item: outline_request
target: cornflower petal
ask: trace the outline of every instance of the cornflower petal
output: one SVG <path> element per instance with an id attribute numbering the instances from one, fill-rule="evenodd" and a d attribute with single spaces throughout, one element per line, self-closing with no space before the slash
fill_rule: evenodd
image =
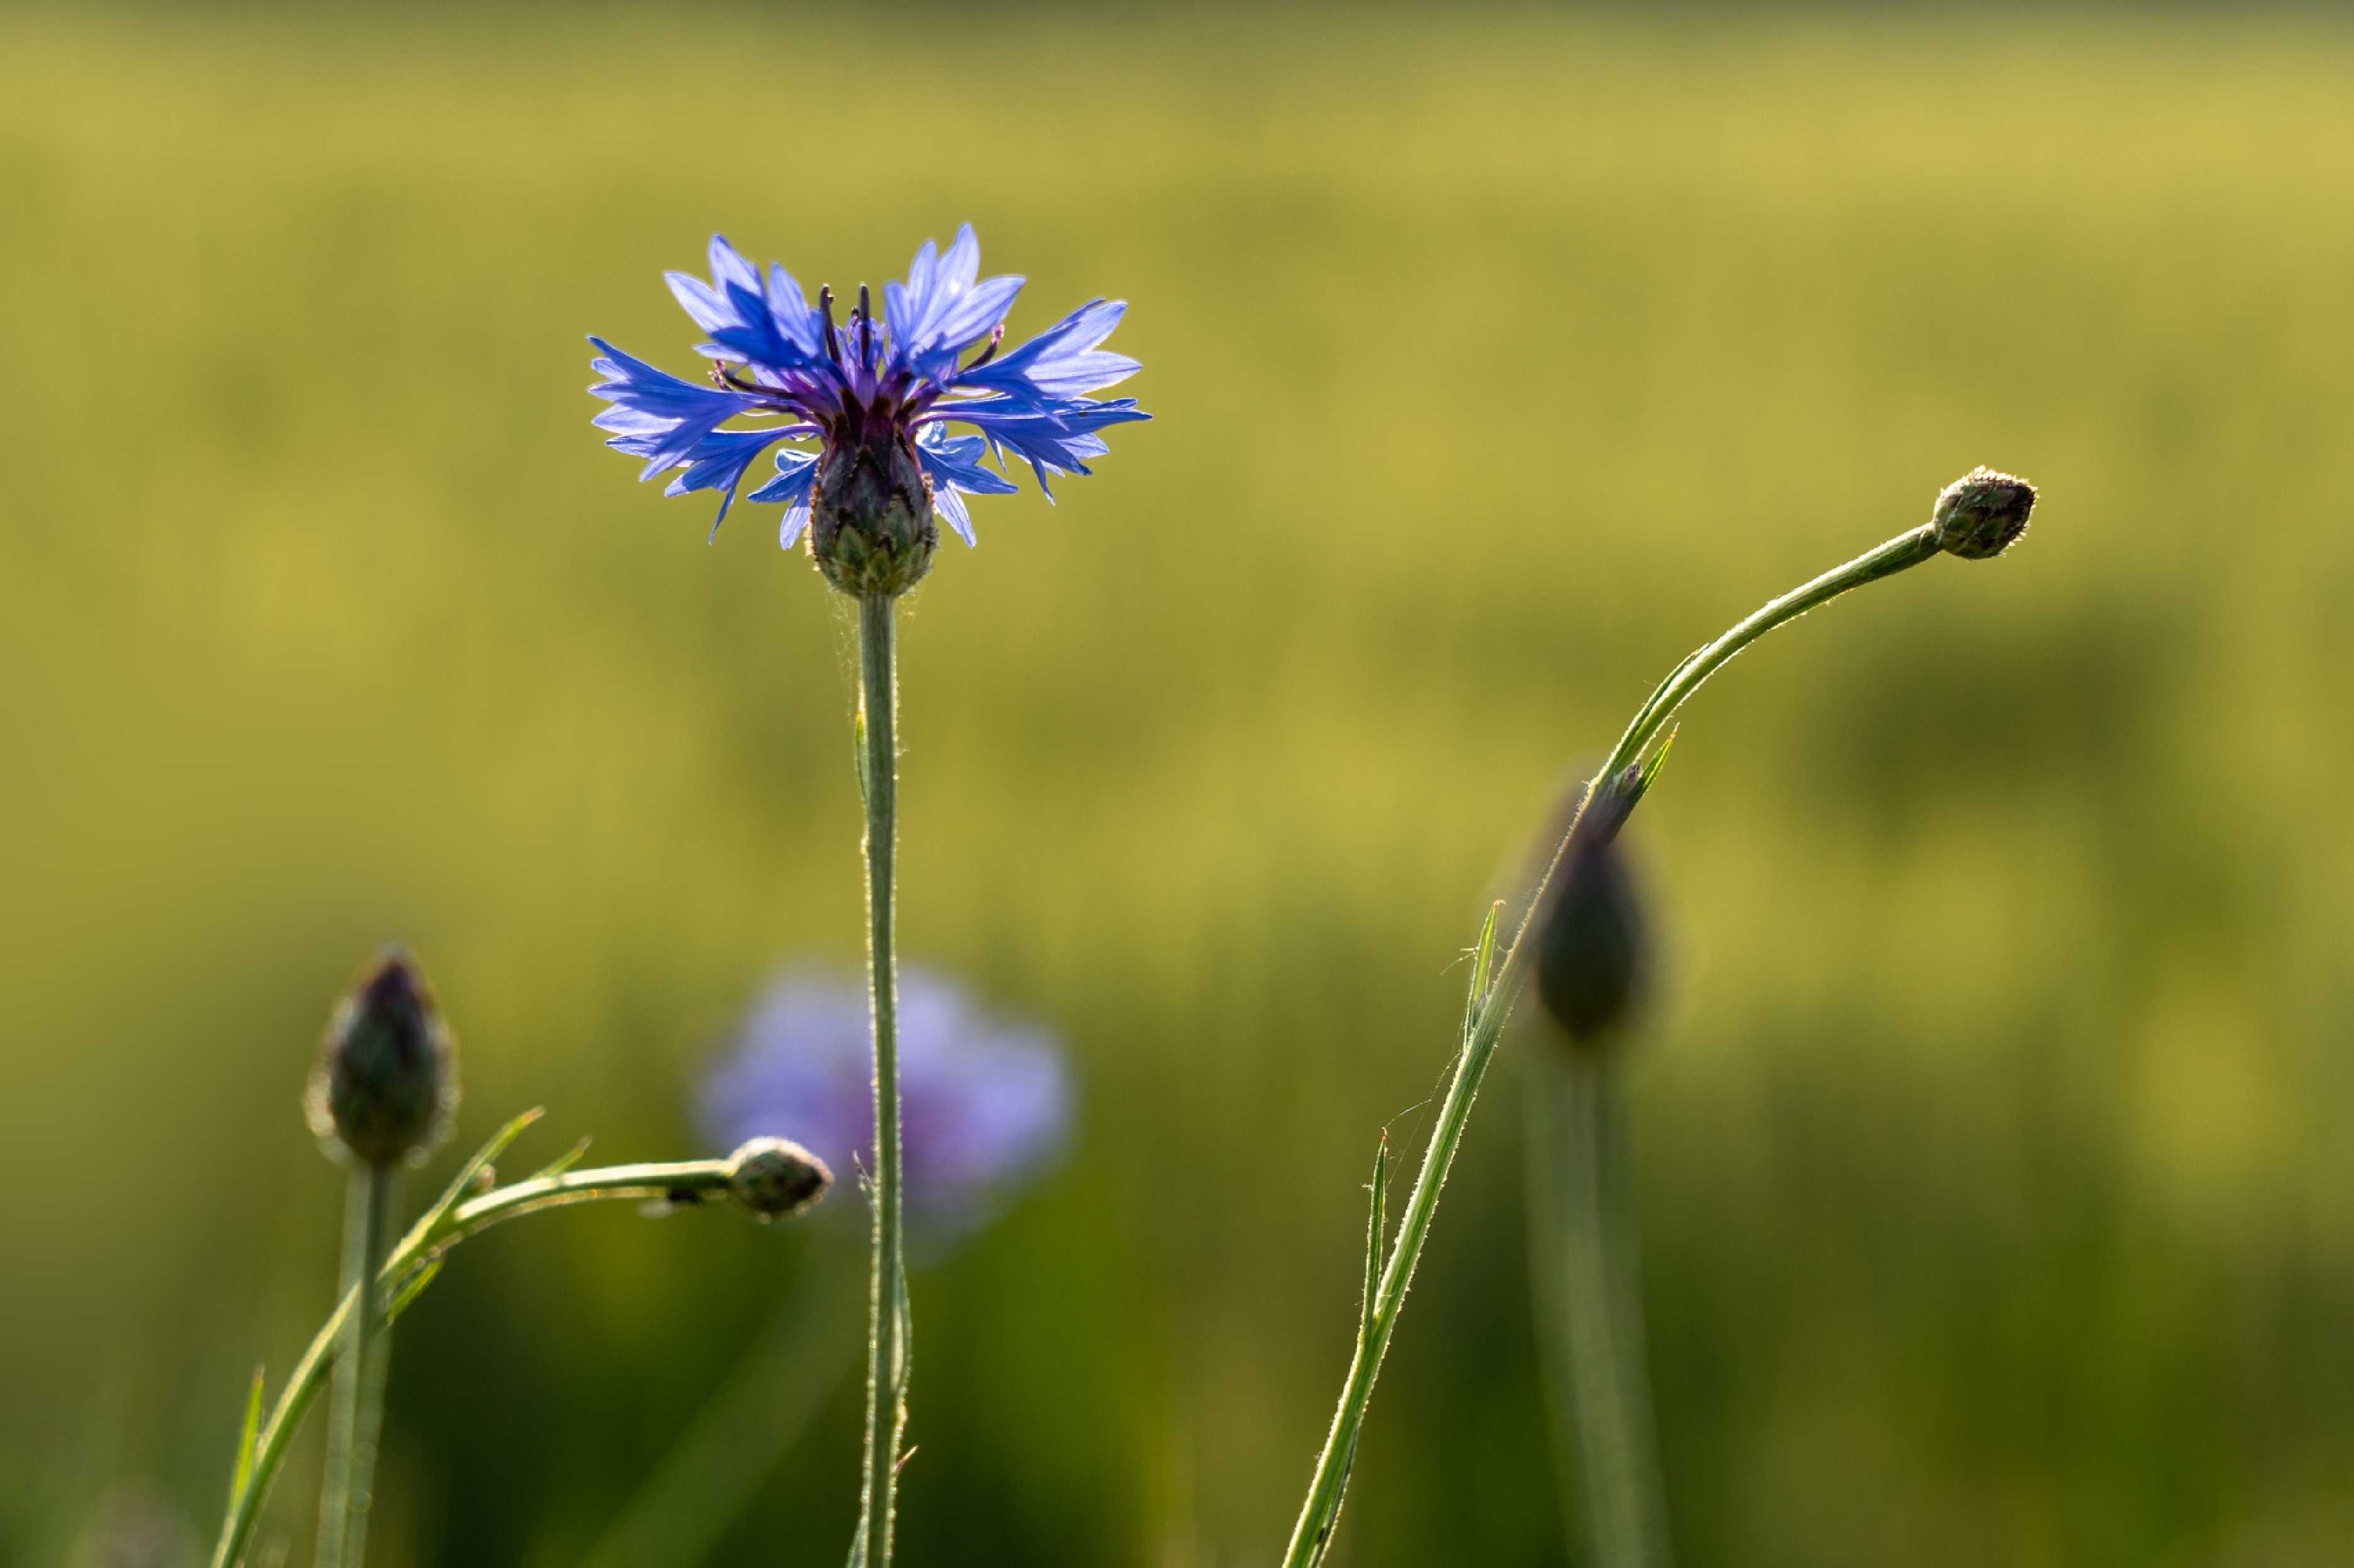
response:
<path id="1" fill-rule="evenodd" d="M 759 292 L 760 281 L 757 269 L 722 236 L 715 234 L 710 241 L 708 258 L 715 285 L 726 291 Z"/>
<path id="2" fill-rule="evenodd" d="M 780 546 L 790 550 L 810 522 L 811 498 L 819 459 L 818 454 L 789 448 L 776 454 L 777 477 L 746 498 L 755 503 L 790 503 L 780 531 Z"/>
<path id="3" fill-rule="evenodd" d="M 800 285 L 780 264 L 771 264 L 769 279 L 768 305 L 772 317 L 780 333 L 808 359 L 814 360 L 823 355 L 822 320 Z"/>
<path id="4" fill-rule="evenodd" d="M 960 352 L 984 338 L 1004 319 L 1026 281 L 1021 276 L 1009 274 L 992 278 L 978 284 L 944 308 L 929 334 L 941 350 Z"/>
<path id="5" fill-rule="evenodd" d="M 673 270 L 665 273 L 664 278 L 674 297 L 684 311 L 707 334 L 736 325 L 737 318 L 733 306 L 716 291 L 692 274 Z"/>
<path id="6" fill-rule="evenodd" d="M 953 384 L 958 390 L 979 389 L 1019 397 L 1065 398 L 1099 390 L 1130 376 L 1141 366 L 1127 356 L 1096 350 L 1124 317 L 1126 302 L 1099 300 L 1082 307 L 1046 331 L 988 364 L 959 374 Z"/>
<path id="7" fill-rule="evenodd" d="M 904 284 L 893 281 L 885 284 L 885 317 L 887 330 L 894 343 L 904 346 L 915 339 L 917 328 L 930 298 L 938 260 L 937 243 L 928 238 L 917 253 L 910 265 L 908 277 Z"/>
<path id="8" fill-rule="evenodd" d="M 969 510 L 960 493 L 1002 494 L 1017 493 L 1018 486 L 1002 475 L 980 465 L 988 449 L 986 440 L 980 436 L 952 437 L 940 425 L 926 425 L 917 440 L 917 458 L 932 482 L 933 505 L 970 546 L 976 543 Z"/>
<path id="9" fill-rule="evenodd" d="M 1014 397 L 941 404 L 928 416 L 930 419 L 967 423 L 982 431 L 992 443 L 1012 450 L 1030 463 L 1050 498 L 1049 473 L 1088 473 L 1085 460 L 1101 455 L 1109 449 L 1095 432 L 1111 425 L 1150 418 L 1130 400 L 1063 399 L 1034 404 Z"/>
<path id="10" fill-rule="evenodd" d="M 943 387 L 954 373 L 957 355 L 987 335 L 1002 321 L 1024 282 L 1016 274 L 997 277 L 977 283 L 980 246 L 970 224 L 962 226 L 944 257 L 928 239 L 911 263 L 908 282 L 885 286 L 886 318 L 898 365 Z"/>
<path id="11" fill-rule="evenodd" d="M 602 378 L 588 389 L 615 406 L 598 415 L 591 422 L 611 433 L 608 445 L 649 461 L 640 478 L 647 480 L 687 459 L 698 444 L 729 418 L 761 408 L 758 398 L 684 381 L 593 337 L 589 340 L 602 352 L 591 366 Z"/>
<path id="12" fill-rule="evenodd" d="M 722 502 L 711 530 L 714 538 L 734 502 L 744 471 L 760 452 L 784 436 L 782 429 L 716 432 L 705 438 L 689 455 L 683 469 L 665 489 L 664 495 L 676 496 L 700 490 L 722 490 Z"/>
<path id="13" fill-rule="evenodd" d="M 953 487 L 944 483 L 935 485 L 932 497 L 933 509 L 940 515 L 970 547 L 977 545 L 969 509 L 961 496 Z"/>

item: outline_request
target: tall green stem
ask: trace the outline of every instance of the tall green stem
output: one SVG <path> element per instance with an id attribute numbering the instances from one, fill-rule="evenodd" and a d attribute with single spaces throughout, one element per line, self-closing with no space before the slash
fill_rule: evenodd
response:
<path id="1" fill-rule="evenodd" d="M 1285 1568 L 1310 1568 L 1321 1557 L 1334 1528 L 1366 1409 L 1474 1101 L 1532 956 L 1532 927 L 1576 831 L 1575 819 L 1563 835 L 1486 992 L 1473 1004 L 1437 1118 L 1348 1373 L 1336 1414 L 1284 1559 Z M 1650 742 L 1708 677 L 1758 637 L 1849 590 L 1916 565 L 1939 552 L 1933 530 L 1924 524 L 1772 601 L 1681 662 L 1637 713 L 1596 782 L 1615 781 L 1644 757 Z M 1594 798 L 1590 786 L 1578 815 Z"/>
<path id="2" fill-rule="evenodd" d="M 345 1344 L 335 1366 L 316 1560 L 317 1568 L 362 1568 L 389 1348 L 386 1292 L 373 1286 L 390 1246 L 399 1181 L 398 1168 L 390 1164 L 354 1164 L 348 1181 L 341 1294 L 357 1296 L 357 1309 L 350 1315 Z"/>
<path id="3" fill-rule="evenodd" d="M 889 1568 L 899 1449 L 905 1425 L 909 1329 L 902 1237 L 902 1150 L 896 1025 L 896 955 L 894 926 L 896 781 L 895 609 L 892 599 L 876 593 L 859 599 L 861 775 L 866 818 L 865 851 L 875 1069 L 875 1153 L 867 1414 L 860 1542 L 866 1568 Z"/>
<path id="4" fill-rule="evenodd" d="M 1624 1097 L 1617 1051 L 1605 1046 L 1543 1054 L 1527 1085 L 1530 1266 L 1539 1308 L 1537 1337 L 1550 1389 L 1564 1499 L 1572 1529 L 1582 1520 L 1593 1568 L 1664 1568 L 1669 1560 L 1667 1520 L 1649 1391 Z"/>

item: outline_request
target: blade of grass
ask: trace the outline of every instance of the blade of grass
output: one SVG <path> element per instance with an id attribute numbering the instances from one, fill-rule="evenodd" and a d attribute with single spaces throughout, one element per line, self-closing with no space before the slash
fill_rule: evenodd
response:
<path id="1" fill-rule="evenodd" d="M 246 1490 L 251 1478 L 262 1415 L 265 1383 L 265 1368 L 256 1365 L 239 1435 L 238 1449 L 229 1491 L 229 1507 L 234 1510 Z"/>

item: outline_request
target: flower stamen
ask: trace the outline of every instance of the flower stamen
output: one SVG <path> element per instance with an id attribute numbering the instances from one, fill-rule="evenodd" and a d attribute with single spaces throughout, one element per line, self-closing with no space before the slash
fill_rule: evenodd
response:
<path id="1" fill-rule="evenodd" d="M 723 361 L 715 360 L 710 374 L 712 381 L 724 388 L 758 397 L 773 397 L 770 389 L 741 378 Z"/>
<path id="2" fill-rule="evenodd" d="M 964 374 L 981 367 L 992 360 L 1002 346 L 1005 334 L 1004 325 L 1001 323 L 992 329 L 987 346 L 963 367 L 960 374 Z"/>
<path id="3" fill-rule="evenodd" d="M 843 356 L 832 313 L 833 296 L 830 285 L 821 285 L 819 298 L 819 309 L 822 318 L 824 347 L 829 358 L 838 369 L 843 366 Z"/>

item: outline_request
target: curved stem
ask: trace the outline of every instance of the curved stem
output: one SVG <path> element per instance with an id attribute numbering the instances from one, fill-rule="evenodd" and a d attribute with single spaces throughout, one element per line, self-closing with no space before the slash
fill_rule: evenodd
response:
<path id="1" fill-rule="evenodd" d="M 1850 590 L 1917 565 L 1940 552 L 1933 526 L 1925 524 L 1899 535 L 1769 602 L 1681 662 L 1637 714 L 1605 768 L 1604 777 L 1632 764 L 1673 714 L 1714 673 L 1752 642 L 1771 630 Z"/>
<path id="2" fill-rule="evenodd" d="M 895 876 L 896 760 L 896 637 L 893 599 L 870 594 L 860 599 L 861 776 L 865 810 L 865 859 L 874 1044 L 875 1154 L 867 1414 L 858 1553 L 853 1555 L 870 1568 L 888 1568 L 909 1363 L 909 1327 L 902 1236 L 902 1154 L 896 1024 Z"/>
<path id="3" fill-rule="evenodd" d="M 732 1161 L 725 1160 L 627 1164 L 578 1171 L 518 1181 L 460 1204 L 452 1211 L 447 1230 L 429 1242 L 434 1253 L 496 1224 L 539 1211 L 595 1202 L 634 1199 L 642 1202 L 691 1206 L 729 1194 Z M 419 1255 L 428 1250 L 428 1244 L 412 1240 L 403 1245 Z M 397 1252 L 387 1271 L 398 1269 L 404 1261 Z"/>
<path id="4" fill-rule="evenodd" d="M 316 1553 L 316 1568 L 362 1568 L 388 1351 L 384 1290 L 361 1287 L 376 1277 L 389 1245 L 400 1178 L 396 1168 L 388 1164 L 355 1163 L 349 1172 L 341 1292 L 359 1298 L 335 1368 Z"/>
<path id="5" fill-rule="evenodd" d="M 1545 1363 L 1568 1525 L 1575 1531 L 1582 1520 L 1594 1568 L 1665 1568 L 1669 1556 L 1666 1514 L 1646 1366 L 1636 1230 L 1628 1171 L 1624 1093 L 1614 1050 L 1547 1053 L 1528 1083 L 1531 1270 L 1538 1309 L 1537 1338 Z"/>
<path id="6" fill-rule="evenodd" d="M 447 1249 L 491 1226 L 542 1209 L 614 1199 L 691 1203 L 729 1192 L 729 1160 L 628 1164 L 533 1178 L 430 1213 L 393 1248 L 375 1277 L 388 1300 L 384 1315 L 387 1324 L 403 1311 Z M 339 1357 L 340 1343 L 361 1294 L 348 1287 L 298 1362 L 256 1439 L 249 1478 L 228 1510 L 211 1561 L 211 1568 L 236 1568 L 244 1561 L 263 1503 L 284 1461 L 287 1448 Z"/>
<path id="7" fill-rule="evenodd" d="M 1926 525 L 1908 531 L 1766 605 L 1681 662 L 1639 709 L 1563 834 L 1485 993 L 1474 1002 L 1437 1120 L 1348 1374 L 1338 1408 L 1284 1559 L 1285 1568 L 1310 1568 L 1320 1558 L 1334 1527 L 1366 1409 L 1472 1106 L 1532 956 L 1530 931 L 1598 787 L 1626 788 L 1626 776 L 1641 761 L 1650 742 L 1704 681 L 1752 641 L 1850 588 L 1893 575 L 1940 553 L 1930 529 Z"/>

